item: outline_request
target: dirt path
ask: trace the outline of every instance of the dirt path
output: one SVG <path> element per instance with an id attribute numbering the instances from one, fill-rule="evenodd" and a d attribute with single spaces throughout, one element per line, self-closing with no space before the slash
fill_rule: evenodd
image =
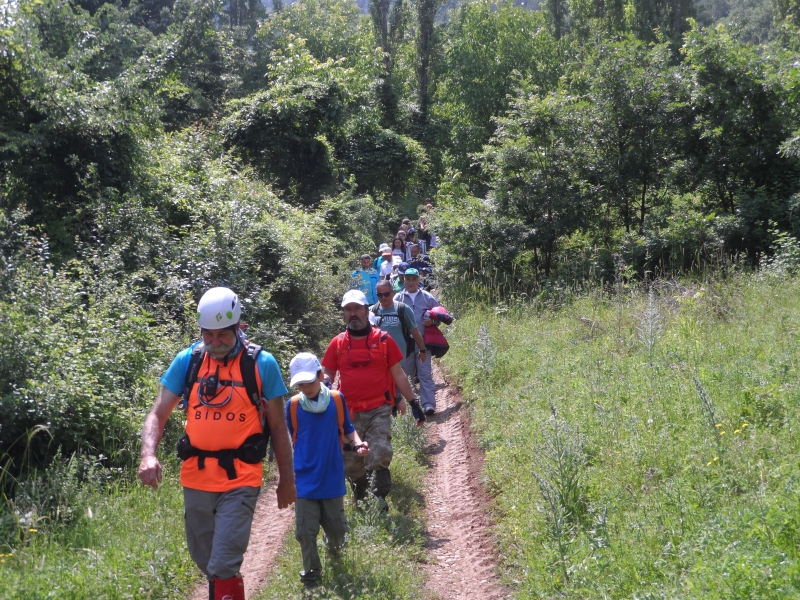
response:
<path id="1" fill-rule="evenodd" d="M 491 524 L 486 511 L 490 499 L 480 484 L 483 455 L 472 437 L 462 399 L 454 388 L 447 386 L 440 371 L 434 367 L 434 376 L 436 383 L 437 413 L 432 420 L 433 425 L 429 431 L 430 454 L 433 466 L 426 480 L 426 521 L 428 525 L 428 540 L 426 544 L 433 560 L 427 567 L 427 588 L 442 600 L 471 600 L 475 598 L 494 600 L 510 597 L 510 592 L 501 586 L 495 573 L 495 561 L 493 543 L 488 531 Z"/>
<path id="2" fill-rule="evenodd" d="M 248 598 L 262 587 L 278 553 L 282 546 L 283 538 L 294 522 L 294 512 L 293 508 L 278 510 L 275 491 L 277 482 L 273 481 L 263 488 L 256 507 L 248 549 L 245 554 L 241 572 L 244 578 L 246 594 Z M 208 589 L 206 584 L 196 587 L 192 595 L 192 600 L 208 600 Z"/>

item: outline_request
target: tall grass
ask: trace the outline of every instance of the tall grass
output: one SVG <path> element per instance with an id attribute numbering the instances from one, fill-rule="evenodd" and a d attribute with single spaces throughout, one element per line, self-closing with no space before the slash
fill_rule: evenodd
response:
<path id="1" fill-rule="evenodd" d="M 497 534 L 508 581 L 517 581 L 518 597 L 645 598 L 785 598 L 800 595 L 800 465 L 796 423 L 800 415 L 800 312 L 798 280 L 735 275 L 722 282 L 652 282 L 648 290 L 630 287 L 573 291 L 549 306 L 536 297 L 498 306 L 478 303 L 463 311 L 448 335 L 452 348 L 443 361 L 468 398 L 486 455 L 485 478 L 496 498 Z M 489 333 L 493 356 L 490 367 L 476 355 Z M 572 471 L 559 470 L 558 456 L 575 456 Z M 575 481 L 572 496 L 559 493 L 557 483 Z"/>

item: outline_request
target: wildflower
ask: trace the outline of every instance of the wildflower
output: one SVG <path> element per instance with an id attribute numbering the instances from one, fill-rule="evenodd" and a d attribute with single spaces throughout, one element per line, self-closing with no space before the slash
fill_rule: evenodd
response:
<path id="1" fill-rule="evenodd" d="M 746 428 L 750 425 L 747 423 L 743 423 L 741 427 L 742 427 L 742 429 Z"/>
<path id="2" fill-rule="evenodd" d="M 715 456 L 713 460 L 715 462 L 717 462 L 719 460 L 718 456 Z"/>
<path id="3" fill-rule="evenodd" d="M 714 426 L 717 428 L 718 428 L 722 427 L 722 423 L 719 423 Z"/>
<path id="4" fill-rule="evenodd" d="M 711 466 L 713 464 L 713 460 L 712 460 L 708 462 L 707 465 L 707 466 Z"/>
<path id="5" fill-rule="evenodd" d="M 720 431 L 719 434 L 721 436 L 723 436 L 727 433 L 724 431 Z"/>
<path id="6" fill-rule="evenodd" d="M 29 531 L 30 533 L 34 533 L 38 532 L 38 529 L 32 528 L 30 528 Z"/>
<path id="7" fill-rule="evenodd" d="M 734 434 L 738 434 L 741 433 L 741 429 L 736 429 L 734 432 Z"/>

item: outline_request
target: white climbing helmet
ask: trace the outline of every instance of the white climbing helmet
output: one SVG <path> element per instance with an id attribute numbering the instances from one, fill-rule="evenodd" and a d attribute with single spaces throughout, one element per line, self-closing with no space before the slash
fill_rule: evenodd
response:
<path id="1" fill-rule="evenodd" d="M 241 306 L 235 293 L 230 289 L 223 287 L 216 287 L 207 291 L 200 300 L 197 307 L 197 322 L 202 329 L 222 329 L 233 326 L 239 323 L 241 314 Z"/>

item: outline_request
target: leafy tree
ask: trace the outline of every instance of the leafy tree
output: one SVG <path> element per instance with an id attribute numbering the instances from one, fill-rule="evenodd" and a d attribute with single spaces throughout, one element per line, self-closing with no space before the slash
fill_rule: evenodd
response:
<path id="1" fill-rule="evenodd" d="M 736 41 L 723 25 L 710 30 L 694 28 L 687 36 L 684 52 L 688 87 L 685 101 L 692 114 L 690 146 L 685 151 L 697 164 L 695 184 L 707 192 L 715 207 L 732 214 L 741 209 L 741 203 L 746 196 L 753 198 L 756 190 L 762 190 L 773 199 L 770 204 L 788 196 L 797 182 L 799 163 L 781 156 L 778 148 L 789 135 L 784 93 L 774 77 L 774 68 L 753 49 Z"/>
<path id="2" fill-rule="evenodd" d="M 477 179 L 477 173 L 469 167 L 472 162 L 470 155 L 479 151 L 488 141 L 497 126 L 492 117 L 503 115 L 512 101 L 520 80 L 525 79 L 531 88 L 546 92 L 556 87 L 558 70 L 558 51 L 554 40 L 545 27 L 543 15 L 505 2 L 496 7 L 487 0 L 463 5 L 453 14 L 445 35 L 443 60 L 435 73 L 438 81 L 432 113 L 435 120 L 448 135 L 438 143 L 448 150 L 450 165 L 465 175 L 472 174 Z"/>
<path id="3" fill-rule="evenodd" d="M 583 117 L 586 108 L 569 96 L 551 94 L 543 97 L 533 95 L 516 100 L 506 117 L 498 119 L 498 128 L 494 137 L 481 156 L 482 165 L 489 179 L 490 189 L 489 199 L 499 211 L 524 224 L 529 231 L 526 235 L 527 248 L 534 250 L 534 266 L 546 276 L 551 274 L 558 241 L 592 222 L 593 207 L 590 201 L 589 184 L 579 166 L 586 163 L 581 142 L 584 126 Z"/>
<path id="4" fill-rule="evenodd" d="M 591 145 L 591 154 L 588 158 L 593 181 L 608 207 L 618 215 L 626 231 L 630 232 L 632 224 L 637 220 L 640 231 L 644 229 L 646 216 L 651 205 L 663 203 L 668 197 L 667 176 L 677 157 L 673 143 L 676 122 L 670 106 L 676 95 L 676 69 L 670 67 L 670 52 L 667 44 L 649 47 L 633 39 L 603 46 L 598 51 L 596 62 L 587 64 L 588 88 L 585 121 L 588 126 L 585 140 Z M 614 223 L 607 218 L 605 230 L 608 236 Z"/>

